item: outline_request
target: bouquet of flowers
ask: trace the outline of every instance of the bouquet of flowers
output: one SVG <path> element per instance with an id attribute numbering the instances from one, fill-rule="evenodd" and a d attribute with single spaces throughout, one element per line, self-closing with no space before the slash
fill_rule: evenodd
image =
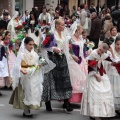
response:
<path id="1" fill-rule="evenodd" d="M 24 26 L 28 23 L 25 22 L 23 22 L 22 25 Z"/>
<path id="2" fill-rule="evenodd" d="M 19 25 L 16 27 L 15 28 L 16 33 L 18 33 L 22 30 L 23 26 L 21 25 Z"/>
<path id="3" fill-rule="evenodd" d="M 38 64 L 43 66 L 48 64 L 45 59 L 40 55 L 42 54 L 37 54 L 39 55 L 39 59 Z"/>
<path id="4" fill-rule="evenodd" d="M 73 22 L 71 21 L 73 20 L 69 19 L 65 21 L 66 26 L 69 27 L 71 26 Z"/>
<path id="5" fill-rule="evenodd" d="M 7 52 L 9 45 L 9 40 L 4 40 L 5 51 L 6 50 Z"/>
<path id="6" fill-rule="evenodd" d="M 87 40 L 86 40 L 85 44 L 86 48 L 86 52 L 87 51 L 91 49 L 95 46 L 94 42 Z"/>
<path id="7" fill-rule="evenodd" d="M 88 63 L 90 67 L 95 67 L 98 63 L 98 61 L 94 60 L 89 60 Z"/>
<path id="8" fill-rule="evenodd" d="M 17 25 L 19 26 L 15 27 L 15 30 L 17 34 L 23 32 L 21 33 L 26 33 L 25 29 L 26 23 L 27 22 L 23 22 L 22 25 Z"/>
<path id="9" fill-rule="evenodd" d="M 42 43 L 42 47 L 49 47 L 51 39 L 51 33 L 49 28 L 44 28 L 44 32 L 46 33 L 43 33 L 47 35 L 46 36 Z"/>
<path id="10" fill-rule="evenodd" d="M 46 23 L 46 20 L 43 20 L 43 24 L 42 22 L 39 22 L 39 26 L 41 27 L 42 26 L 50 26 L 50 23 Z"/>
<path id="11" fill-rule="evenodd" d="M 62 51 L 59 47 L 58 50 L 61 51 L 57 54 L 62 58 L 63 53 L 63 49 Z M 55 54 L 54 51 L 53 54 Z"/>

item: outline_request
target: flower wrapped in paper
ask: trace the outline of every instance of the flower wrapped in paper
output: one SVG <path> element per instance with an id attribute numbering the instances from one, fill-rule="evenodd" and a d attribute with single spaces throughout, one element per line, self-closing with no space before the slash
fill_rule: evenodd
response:
<path id="1" fill-rule="evenodd" d="M 38 64 L 44 66 L 48 64 L 46 60 L 39 54 L 39 59 Z"/>
<path id="2" fill-rule="evenodd" d="M 70 27 L 73 23 L 74 22 L 70 19 L 66 20 L 65 23 L 66 27 Z"/>
<path id="3" fill-rule="evenodd" d="M 44 33 L 46 37 L 44 39 L 43 37 L 42 46 L 43 48 L 47 48 L 51 47 L 56 46 L 55 37 L 54 39 L 54 34 L 51 33 L 49 28 L 45 28 L 44 31 L 46 33 Z"/>
<path id="4" fill-rule="evenodd" d="M 88 40 L 88 42 L 87 40 L 85 44 L 86 46 L 86 51 L 87 51 L 94 48 L 95 45 L 94 42 Z"/>
<path id="5" fill-rule="evenodd" d="M 8 50 L 9 44 L 9 40 L 4 40 L 4 45 L 6 52 Z"/>
<path id="6" fill-rule="evenodd" d="M 26 34 L 25 28 L 26 22 L 23 22 L 22 25 L 17 25 L 19 26 L 15 27 L 15 32 L 18 34 L 22 33 Z"/>
<path id="7" fill-rule="evenodd" d="M 46 23 L 46 20 L 43 20 L 43 23 L 39 22 L 39 25 L 40 27 L 45 26 L 50 26 L 50 23 Z"/>
<path id="8" fill-rule="evenodd" d="M 20 25 L 16 27 L 15 28 L 16 33 L 20 33 L 18 32 L 22 31 L 23 26 L 21 25 Z"/>

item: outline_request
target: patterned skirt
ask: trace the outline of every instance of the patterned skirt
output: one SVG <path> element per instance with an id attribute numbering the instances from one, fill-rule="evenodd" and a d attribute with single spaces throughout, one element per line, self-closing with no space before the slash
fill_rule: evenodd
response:
<path id="1" fill-rule="evenodd" d="M 21 86 L 20 81 L 18 87 L 16 87 L 16 88 L 13 92 L 9 101 L 9 104 L 13 105 L 13 108 L 18 109 L 32 109 L 39 110 L 42 105 L 40 101 L 40 107 L 36 105 L 28 105 L 30 106 L 25 105 L 23 101 L 24 97 L 24 92 L 22 88 L 22 84 Z"/>
<path id="2" fill-rule="evenodd" d="M 48 53 L 49 57 L 50 60 L 56 64 L 56 67 L 48 73 L 45 74 L 44 77 L 43 89 L 43 93 L 42 100 L 46 102 L 52 100 L 62 100 L 71 98 L 72 94 L 72 89 L 69 73 L 67 62 L 66 58 L 64 54 L 60 56 L 60 55 L 55 54 L 51 53 Z"/>

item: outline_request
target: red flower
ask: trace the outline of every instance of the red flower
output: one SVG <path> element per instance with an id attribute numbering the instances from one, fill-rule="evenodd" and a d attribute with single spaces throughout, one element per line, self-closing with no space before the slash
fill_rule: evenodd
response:
<path id="1" fill-rule="evenodd" d="M 43 23 L 43 26 L 45 26 L 47 25 Z"/>
<path id="2" fill-rule="evenodd" d="M 26 24 L 26 22 L 23 22 L 22 25 L 25 26 Z"/>
<path id="3" fill-rule="evenodd" d="M 71 19 L 70 22 L 71 25 L 73 23 Z"/>
<path id="4" fill-rule="evenodd" d="M 45 45 L 49 44 L 50 40 L 50 36 L 46 36 L 45 40 L 43 41 L 43 45 Z"/>
<path id="5" fill-rule="evenodd" d="M 39 25 L 42 25 L 41 21 L 40 23 L 39 21 Z"/>
<path id="6" fill-rule="evenodd" d="M 9 46 L 9 49 L 12 50 L 12 46 Z"/>
<path id="7" fill-rule="evenodd" d="M 20 25 L 15 28 L 20 29 L 22 28 L 22 25 Z"/>
<path id="8" fill-rule="evenodd" d="M 46 20 L 43 20 L 43 24 L 46 24 Z"/>
<path id="9" fill-rule="evenodd" d="M 98 61 L 94 60 L 89 60 L 88 63 L 90 67 L 93 67 L 97 65 L 98 63 Z"/>
<path id="10" fill-rule="evenodd" d="M 50 26 L 50 23 L 48 23 L 48 26 Z"/>
<path id="11" fill-rule="evenodd" d="M 4 40 L 4 44 L 7 45 L 9 45 L 9 40 Z"/>

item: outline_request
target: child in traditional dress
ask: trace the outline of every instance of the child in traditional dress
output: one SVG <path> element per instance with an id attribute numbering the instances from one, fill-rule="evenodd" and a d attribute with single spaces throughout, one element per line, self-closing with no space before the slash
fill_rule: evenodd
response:
<path id="1" fill-rule="evenodd" d="M 82 115 L 86 115 L 94 118 L 91 119 L 100 120 L 101 120 L 100 117 L 111 117 L 115 116 L 115 112 L 114 105 L 113 95 L 109 79 L 107 74 L 106 73 L 104 65 L 104 61 L 110 59 L 108 55 L 107 53 L 106 55 L 107 50 L 109 49 L 109 45 L 105 43 L 102 43 L 98 48 L 98 49 L 92 51 L 90 55 L 87 57 L 88 63 L 88 69 L 89 73 L 86 80 L 86 85 L 84 89 L 82 101 L 81 106 L 81 113 Z"/>
<path id="2" fill-rule="evenodd" d="M 36 109 L 34 110 L 40 109 L 41 105 L 39 104 L 41 103 L 42 89 L 43 76 L 42 72 L 41 65 L 39 65 L 39 57 L 36 52 L 35 52 L 33 48 L 34 48 L 34 41 L 32 38 L 28 37 L 26 37 L 25 40 L 23 40 L 19 51 L 15 62 L 11 72 L 11 74 L 13 81 L 13 88 L 14 90 L 9 103 L 13 105 L 14 108 L 18 109 L 22 109 L 24 110 L 23 115 L 25 117 L 32 117 L 32 114 L 30 113 L 30 109 Z"/>
<path id="3" fill-rule="evenodd" d="M 11 88 L 10 74 L 10 69 L 11 71 L 12 65 L 13 65 L 16 58 L 16 57 L 13 51 L 13 46 L 12 48 L 13 45 L 11 41 L 10 42 L 11 37 L 11 33 L 9 31 L 5 31 L 5 33 L 3 37 L 3 42 L 5 47 L 6 46 L 8 50 L 7 58 L 8 66 L 9 70 L 8 68 L 9 72 L 8 70 L 9 74 L 9 76 L 4 78 L 4 83 L 5 87 L 3 88 Z"/>

